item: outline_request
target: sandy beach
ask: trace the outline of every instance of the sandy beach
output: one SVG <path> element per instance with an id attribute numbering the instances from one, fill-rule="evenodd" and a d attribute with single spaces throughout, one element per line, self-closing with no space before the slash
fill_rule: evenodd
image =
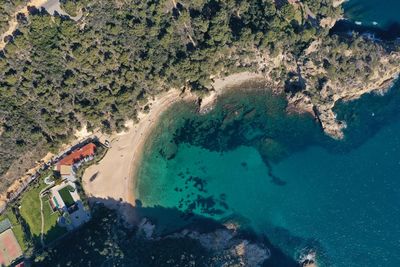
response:
<path id="1" fill-rule="evenodd" d="M 144 152 L 146 148 L 145 144 L 152 131 L 157 124 L 158 120 L 165 111 L 174 104 L 181 101 L 195 101 L 199 98 L 193 94 L 189 93 L 182 94 L 180 90 L 171 90 L 157 96 L 148 102 L 151 110 L 147 113 L 143 113 L 139 114 L 139 122 L 135 125 L 132 120 L 126 123 L 127 131 L 120 133 L 115 133 L 111 135 L 103 134 L 97 128 L 92 132 L 87 131 L 86 127 L 76 131 L 74 135 L 74 139 L 69 143 L 61 145 L 59 153 L 84 139 L 93 136 L 97 136 L 103 143 L 106 139 L 110 141 L 110 147 L 106 154 L 100 162 L 87 168 L 82 178 L 84 190 L 88 196 L 97 199 L 108 207 L 119 210 L 129 223 L 135 223 L 135 217 L 131 209 L 120 203 L 127 203 L 134 206 L 136 198 L 135 194 L 136 178 L 136 174 Z M 208 96 L 204 97 L 200 107 L 200 112 L 206 112 L 212 109 L 218 97 L 232 88 L 250 80 L 258 79 L 262 79 L 261 75 L 247 72 L 243 72 L 219 79 L 216 79 L 213 84 L 214 89 Z M 7 192 L 15 192 L 42 164 L 39 163 L 17 180 L 8 188 Z M 6 196 L 6 192 L 0 195 L 0 207 L 6 203 Z M 49 153 L 39 162 L 48 162 L 55 154 Z"/>
<path id="2" fill-rule="evenodd" d="M 261 74 L 250 72 L 242 72 L 227 76 L 227 77 L 215 79 L 212 85 L 213 89 L 208 96 L 202 98 L 200 109 L 200 113 L 205 113 L 209 111 L 214 105 L 218 97 L 224 93 L 225 93 L 230 89 L 251 80 L 264 79 L 264 76 Z"/>
<path id="3" fill-rule="evenodd" d="M 98 164 L 90 166 L 85 172 L 82 179 L 85 192 L 90 197 L 96 198 L 96 201 L 104 203 L 107 207 L 118 210 L 125 218 L 128 223 L 136 223 L 135 216 L 129 205 L 124 205 L 125 202 L 135 207 L 136 174 L 144 152 L 146 148 L 145 144 L 149 135 L 157 124 L 160 117 L 165 111 L 175 103 L 182 101 L 194 101 L 198 98 L 190 93 L 181 94 L 179 90 L 172 90 L 168 92 L 161 94 L 151 101 L 150 110 L 147 114 L 140 114 L 139 118 L 140 120 L 136 125 L 131 122 L 127 123 L 127 131 L 110 136 L 111 147 L 103 158 Z M 214 89 L 212 93 L 203 99 L 200 110 L 204 112 L 211 110 L 218 96 L 227 90 L 232 86 L 240 84 L 250 80 L 262 78 L 259 74 L 246 72 L 235 74 L 222 79 L 217 79 L 213 85 Z"/>
<path id="4" fill-rule="evenodd" d="M 161 94 L 151 101 L 150 100 L 151 108 L 147 114 L 140 114 L 138 123 L 127 122 L 127 131 L 115 134 L 110 137 L 110 142 L 111 146 L 105 156 L 98 164 L 90 166 L 85 172 L 82 179 L 85 192 L 89 197 L 93 197 L 97 199 L 108 207 L 119 210 L 128 223 L 135 223 L 135 218 L 131 208 L 119 204 L 126 203 L 135 206 L 135 189 L 136 173 L 144 151 L 147 138 L 151 133 L 162 113 L 175 103 L 184 100 L 196 100 L 195 96 L 188 94 L 181 95 L 181 92 L 177 90 L 170 90 L 169 92 Z"/>

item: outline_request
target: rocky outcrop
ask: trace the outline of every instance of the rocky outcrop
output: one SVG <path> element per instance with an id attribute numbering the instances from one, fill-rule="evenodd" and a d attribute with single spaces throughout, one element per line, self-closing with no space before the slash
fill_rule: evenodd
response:
<path id="1" fill-rule="evenodd" d="M 262 78 L 266 87 L 271 89 L 278 94 L 286 94 L 289 112 L 311 113 L 317 119 L 325 133 L 333 138 L 340 139 L 344 137 L 343 131 L 347 126 L 346 122 L 338 120 L 334 110 L 335 105 L 340 101 L 349 101 L 354 100 L 367 93 L 384 93 L 396 79 L 400 72 L 400 52 L 395 46 L 391 47 L 383 42 L 378 43 L 365 37 L 359 36 L 353 40 L 343 41 L 333 38 L 326 40 L 317 39 L 310 44 L 298 58 L 289 53 L 283 53 L 273 56 L 267 51 L 255 50 L 254 62 L 257 66 L 257 73 L 249 73 L 235 74 L 222 79 L 215 79 L 214 90 L 206 99 L 207 106 L 201 103 L 200 110 L 203 114 L 212 109 L 212 105 L 222 92 L 221 87 L 230 87 L 220 81 L 232 81 L 238 85 L 236 77 L 242 76 L 247 79 L 258 80 Z M 240 79 L 241 84 L 245 79 Z"/>
<path id="2" fill-rule="evenodd" d="M 204 233 L 194 230 L 185 229 L 180 232 L 163 237 L 158 237 L 154 235 L 156 226 L 149 220 L 145 218 L 143 218 L 138 227 L 138 234 L 149 240 L 158 240 L 168 238 L 180 239 L 183 238 L 189 238 L 197 241 L 212 254 L 210 266 L 238 266 L 254 267 L 261 266 L 265 261 L 271 257 L 271 252 L 265 245 L 259 242 L 250 241 L 238 236 L 238 226 L 232 223 L 225 225 L 221 228 L 211 232 Z"/>
<path id="3" fill-rule="evenodd" d="M 365 57 L 357 57 L 352 54 L 351 50 L 341 51 L 335 55 L 340 58 L 344 65 L 342 70 L 339 61 L 333 60 L 323 52 L 322 48 L 317 49 L 309 55 L 300 58 L 299 62 L 300 76 L 304 78 L 304 83 L 305 87 L 303 91 L 288 95 L 289 106 L 301 111 L 312 112 L 318 119 L 325 133 L 335 138 L 339 139 L 343 138 L 343 129 L 346 128 L 346 123 L 342 121 L 338 121 L 333 109 L 338 101 L 347 101 L 354 100 L 365 94 L 373 92 L 382 93 L 390 87 L 397 77 L 400 72 L 400 52 L 386 52 L 385 48 L 378 44 L 367 44 L 371 49 Z M 335 64 L 335 70 L 344 71 L 342 74 L 334 73 L 323 65 Z M 369 61 L 369 57 L 375 58 Z M 366 43 L 372 41 L 364 40 Z M 359 53 L 358 51 L 354 51 L 353 53 Z"/>
<path id="4" fill-rule="evenodd" d="M 270 50 L 256 50 L 254 60 L 257 66 L 257 71 L 263 74 L 266 80 L 266 84 L 278 93 L 286 93 L 289 111 L 306 112 L 313 114 L 319 122 L 325 133 L 336 139 L 344 138 L 343 131 L 346 127 L 346 122 L 339 121 L 333 110 L 338 101 L 348 101 L 356 99 L 365 94 L 373 92 L 383 92 L 388 89 L 395 80 L 400 72 L 400 50 L 397 44 L 373 40 L 365 36 L 334 36 L 321 34 L 319 38 L 311 42 L 307 48 L 298 56 L 289 51 L 283 51 L 272 56 Z M 321 28 L 331 28 L 342 15 L 333 15 L 333 17 L 322 17 L 317 21 L 322 33 L 327 30 Z M 334 0 L 332 4 L 335 9 L 345 1 L 339 0 Z M 300 5 L 304 11 L 308 9 L 306 5 L 294 1 L 292 5 Z"/>
<path id="5" fill-rule="evenodd" d="M 343 131 L 346 127 L 346 122 L 339 121 L 333 110 L 338 101 L 348 101 L 357 99 L 364 94 L 375 92 L 381 93 L 388 89 L 398 76 L 400 72 L 400 50 L 397 44 L 373 40 L 367 36 L 344 36 L 340 37 L 328 35 L 324 38 L 319 38 L 310 43 L 299 56 L 287 51 L 272 56 L 269 50 L 256 50 L 254 59 L 256 63 L 258 72 L 263 74 L 267 84 L 277 93 L 285 93 L 289 104 L 288 111 L 307 112 L 313 114 L 319 122 L 325 133 L 336 139 L 344 138 Z M 341 1 L 335 1 L 334 5 L 340 5 Z M 329 23 L 328 27 L 332 27 L 334 23 Z"/>
<path id="6" fill-rule="evenodd" d="M 269 249 L 259 243 L 255 243 L 248 240 L 237 237 L 237 233 L 235 230 L 223 229 L 219 229 L 209 233 L 200 233 L 196 231 L 191 231 L 185 230 L 178 234 L 174 235 L 176 237 L 188 237 L 199 241 L 201 245 L 211 252 L 213 255 L 213 263 L 216 264 L 221 263 L 221 266 L 243 266 L 254 267 L 261 266 L 271 255 Z"/>
<path id="7" fill-rule="evenodd" d="M 306 267 L 316 267 L 318 266 L 316 256 L 316 252 L 312 250 L 308 250 L 307 248 L 302 251 L 298 260 L 299 266 Z"/>
<path id="8" fill-rule="evenodd" d="M 143 235 L 146 239 L 150 240 L 153 237 L 155 229 L 156 226 L 149 220 L 147 218 L 143 218 L 139 224 L 138 227 L 138 233 L 139 235 Z"/>

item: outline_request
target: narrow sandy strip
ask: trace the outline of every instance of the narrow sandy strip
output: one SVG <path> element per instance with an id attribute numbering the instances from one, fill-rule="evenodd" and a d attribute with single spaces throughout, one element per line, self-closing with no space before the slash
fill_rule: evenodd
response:
<path id="1" fill-rule="evenodd" d="M 161 94 L 151 101 L 151 108 L 148 114 L 141 114 L 139 123 L 135 124 L 129 122 L 129 127 L 127 131 L 123 133 L 115 134 L 110 138 L 111 147 L 103 158 L 98 164 L 90 166 L 85 172 L 83 176 L 83 187 L 87 195 L 97 199 L 108 207 L 120 211 L 128 223 L 135 223 L 135 217 L 132 211 L 131 207 L 135 206 L 135 197 L 136 175 L 143 154 L 145 150 L 145 143 L 154 128 L 157 124 L 160 117 L 165 111 L 175 103 L 185 100 L 190 101 L 196 100 L 196 97 L 190 94 L 181 95 L 181 92 L 177 90 L 170 90 L 169 92 Z"/>
<path id="2" fill-rule="evenodd" d="M 5 36 L 12 35 L 13 33 L 18 27 L 17 15 L 20 13 L 24 14 L 25 16 L 29 16 L 28 6 L 39 8 L 45 4 L 50 0 L 30 0 L 26 5 L 20 8 L 18 8 L 12 16 L 12 18 L 9 22 L 9 27 L 7 31 L 0 35 L 0 50 L 1 50 L 5 47 L 7 43 L 4 40 Z"/>

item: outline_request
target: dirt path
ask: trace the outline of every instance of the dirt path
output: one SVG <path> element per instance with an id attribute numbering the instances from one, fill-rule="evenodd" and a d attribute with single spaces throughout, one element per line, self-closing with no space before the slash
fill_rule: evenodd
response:
<path id="1" fill-rule="evenodd" d="M 40 207 L 41 213 L 41 235 L 40 239 L 42 247 L 45 247 L 44 238 L 44 221 L 43 204 L 43 199 L 42 201 L 43 194 L 44 192 L 53 186 L 54 186 L 54 182 L 47 186 L 39 192 Z"/>
<path id="2" fill-rule="evenodd" d="M 75 21 L 79 20 L 82 16 L 82 11 L 79 11 L 78 15 L 74 17 L 68 15 L 65 11 L 61 9 L 59 0 L 30 0 L 26 5 L 21 7 L 16 10 L 12 16 L 12 18 L 9 22 L 9 27 L 6 32 L 2 33 L 0 36 L 0 50 L 4 49 L 7 43 L 4 41 L 5 37 L 12 34 L 18 27 L 17 14 L 21 13 L 27 16 L 29 15 L 28 6 L 39 8 L 44 7 L 52 16 L 56 12 L 61 15 L 68 16 Z"/>

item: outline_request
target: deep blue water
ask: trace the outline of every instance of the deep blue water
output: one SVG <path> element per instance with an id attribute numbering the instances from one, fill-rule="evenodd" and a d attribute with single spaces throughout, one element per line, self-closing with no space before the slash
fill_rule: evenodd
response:
<path id="1" fill-rule="evenodd" d="M 393 23 L 400 23 L 400 18 L 399 14 L 400 6 L 400 1 L 396 0 L 348 0 L 344 5 L 345 12 L 345 16 L 355 21 L 361 22 L 365 25 L 373 25 L 375 21 L 379 27 L 386 27 Z"/>
<path id="2" fill-rule="evenodd" d="M 283 112 L 285 104 L 282 99 L 264 92 L 230 95 L 219 101 L 216 110 L 205 116 L 199 116 L 193 112 L 193 107 L 185 105 L 177 106 L 165 115 L 143 160 L 137 193 L 144 206 L 161 206 L 175 208 L 188 214 L 202 215 L 221 221 L 232 218 L 245 227 L 265 236 L 285 254 L 295 259 L 304 247 L 315 249 L 320 266 L 400 266 L 400 89 L 397 84 L 386 96 L 367 95 L 356 101 L 341 104 L 337 109 L 340 118 L 348 123 L 345 140 L 335 141 L 323 135 L 311 117 L 295 115 L 289 116 Z M 347 17 L 364 25 L 386 30 L 394 23 L 400 23 L 400 0 L 350 0 L 344 6 Z M 186 224 L 186 219 L 181 221 L 160 216 L 157 221 L 167 228 L 174 229 Z"/>
<path id="3" fill-rule="evenodd" d="M 234 218 L 243 225 L 265 235 L 286 254 L 295 259 L 301 248 L 310 247 L 316 250 L 321 266 L 400 266 L 400 115 L 400 90 L 398 85 L 385 96 L 367 95 L 360 100 L 340 105 L 338 115 L 349 123 L 345 141 L 335 141 L 323 135 L 315 122 L 309 116 L 287 115 L 281 111 L 284 100 L 264 92 L 231 95 L 220 101 L 216 109 L 205 117 L 191 113 L 188 106 L 177 107 L 165 116 L 156 133 L 154 141 L 143 161 L 137 193 L 144 206 L 161 205 L 223 221 L 226 217 Z M 168 151 L 178 150 L 172 159 L 167 160 Z M 176 227 L 179 222 L 170 222 L 169 227 Z"/>

